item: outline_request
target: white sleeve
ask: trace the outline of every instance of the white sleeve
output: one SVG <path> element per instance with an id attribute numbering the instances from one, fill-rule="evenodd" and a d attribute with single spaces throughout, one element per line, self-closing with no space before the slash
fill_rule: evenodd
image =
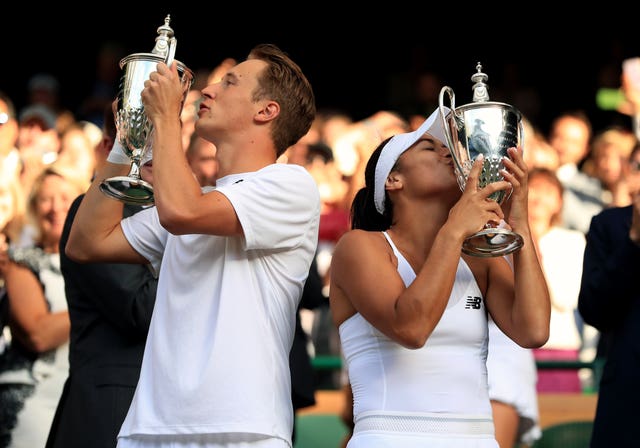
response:
<path id="1" fill-rule="evenodd" d="M 107 161 L 116 164 L 121 164 L 128 165 L 131 163 L 131 159 L 126 154 L 122 145 L 121 145 L 119 136 L 117 136 L 111 150 L 107 157 Z"/>
<path id="2" fill-rule="evenodd" d="M 219 186 L 217 190 L 226 196 L 232 204 L 242 226 L 245 239 L 246 249 L 284 249 L 298 246 L 308 235 L 308 231 L 317 225 L 320 208 L 320 200 L 317 184 L 311 176 L 302 166 L 284 164 L 274 164 L 263 169 L 234 184 Z"/>
<path id="3" fill-rule="evenodd" d="M 156 207 L 152 206 L 133 215 L 122 220 L 121 225 L 124 235 L 133 248 L 141 255 L 148 260 L 156 276 L 159 273 L 160 265 L 168 237 L 168 232 L 160 223 Z"/>

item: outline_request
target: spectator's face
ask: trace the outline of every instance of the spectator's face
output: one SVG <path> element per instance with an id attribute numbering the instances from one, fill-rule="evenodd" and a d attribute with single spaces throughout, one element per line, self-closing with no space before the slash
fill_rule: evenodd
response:
<path id="1" fill-rule="evenodd" d="M 549 142 L 553 148 L 557 151 L 559 157 L 560 165 L 568 163 L 578 163 L 587 155 L 589 147 L 589 129 L 584 123 L 576 119 L 567 117 L 560 120 L 553 130 L 550 136 Z"/>
<path id="2" fill-rule="evenodd" d="M 66 216 L 72 202 L 80 193 L 75 185 L 64 178 L 54 174 L 45 177 L 35 197 L 34 210 L 37 224 L 42 238 L 45 243 L 52 243 L 57 244 L 61 236 L 64 223 Z"/>
<path id="3" fill-rule="evenodd" d="M 556 185 L 544 176 L 540 175 L 530 177 L 529 182 L 528 203 L 530 224 L 537 229 L 550 226 L 553 222 L 554 218 L 560 214 L 562 207 L 562 196 L 560 191 Z"/>

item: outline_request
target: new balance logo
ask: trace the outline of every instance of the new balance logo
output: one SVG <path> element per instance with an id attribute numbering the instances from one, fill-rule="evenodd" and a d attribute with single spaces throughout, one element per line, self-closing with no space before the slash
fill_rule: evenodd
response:
<path id="1" fill-rule="evenodd" d="M 482 298 L 480 297 L 476 297 L 468 296 L 466 300 L 466 301 L 465 309 L 480 309 L 481 307 Z"/>

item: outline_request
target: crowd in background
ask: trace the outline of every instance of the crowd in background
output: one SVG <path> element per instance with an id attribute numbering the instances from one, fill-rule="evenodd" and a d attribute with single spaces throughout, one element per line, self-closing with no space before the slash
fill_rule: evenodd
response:
<path id="1" fill-rule="evenodd" d="M 0 346 L 0 414 L 16 406 L 28 391 L 47 383 L 47 401 L 38 402 L 43 411 L 37 417 L 50 424 L 68 367 L 66 347 L 69 341 L 69 319 L 60 275 L 58 245 L 65 217 L 73 199 L 85 191 L 95 171 L 95 149 L 102 139 L 103 112 L 117 96 L 117 59 L 106 49 L 95 70 L 100 76 L 78 111 L 60 103 L 58 93 L 64 81 L 46 73 L 35 74 L 26 83 L 28 103 L 17 109 L 12 86 L 0 86 L 0 303 L 3 329 Z M 529 202 L 531 225 L 551 294 L 552 306 L 550 341 L 533 353 L 538 360 L 592 361 L 597 356 L 606 356 L 605 338 L 581 320 L 577 307 L 585 239 L 591 217 L 607 207 L 630 205 L 633 187 L 627 179 L 640 169 L 640 153 L 629 107 L 622 102 L 609 122 L 594 128 L 594 120 L 583 110 L 568 110 L 554 117 L 539 117 L 539 97 L 529 88 L 508 85 L 496 86 L 496 95 L 508 103 L 511 95 L 524 114 L 524 154 L 529 170 Z M 352 197 L 363 184 L 365 165 L 375 147 L 388 136 L 415 129 L 437 104 L 437 95 L 444 81 L 429 71 L 413 79 L 413 85 L 407 87 L 415 97 L 410 106 L 399 106 L 408 99 L 400 98 L 386 110 L 373 111 L 364 120 L 350 115 L 349 111 L 321 108 L 310 132 L 281 157 L 281 162 L 305 166 L 317 182 L 322 201 L 322 208 L 316 266 L 327 303 L 312 310 L 302 310 L 302 325 L 310 337 L 308 353 L 340 356 L 338 336 L 329 316 L 328 293 L 332 248 L 350 225 L 349 216 Z M 193 124 L 197 118 L 199 88 L 216 81 L 235 60 L 226 59 L 212 69 L 198 71 L 183 110 L 183 146 L 201 185 L 215 185 L 215 148 L 193 135 Z M 565 370 L 538 371 L 537 389 L 541 392 L 578 392 L 594 388 L 592 371 Z M 317 378 L 320 387 L 339 387 L 345 382 L 341 372 Z M 6 353 L 24 357 L 24 369 L 6 370 Z M 540 122 L 550 122 L 549 130 L 540 128 Z M 10 262 L 23 269 L 7 270 Z M 19 383 L 20 387 L 9 390 L 7 385 Z M 5 435 L 0 427 L 0 446 Z M 55 376 L 55 382 L 41 381 Z"/>

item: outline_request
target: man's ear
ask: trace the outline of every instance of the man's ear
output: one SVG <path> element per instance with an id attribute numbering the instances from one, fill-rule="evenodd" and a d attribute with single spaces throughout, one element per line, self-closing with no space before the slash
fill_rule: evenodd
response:
<path id="1" fill-rule="evenodd" d="M 261 122 L 267 122 L 272 120 L 278 116 L 280 112 L 280 107 L 278 103 L 274 101 L 270 101 L 265 104 L 263 108 L 259 110 L 257 114 L 256 119 Z"/>
<path id="2" fill-rule="evenodd" d="M 110 152 L 115 142 L 113 138 L 106 134 L 104 134 L 101 140 L 98 145 L 96 145 L 95 149 L 100 155 L 100 157 L 106 158 Z"/>

